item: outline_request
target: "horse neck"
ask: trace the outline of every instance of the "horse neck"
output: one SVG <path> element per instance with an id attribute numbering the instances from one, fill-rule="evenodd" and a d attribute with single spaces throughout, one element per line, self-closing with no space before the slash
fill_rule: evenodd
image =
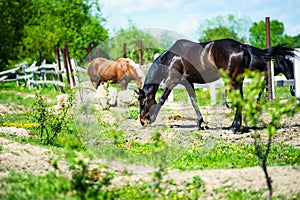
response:
<path id="1" fill-rule="evenodd" d="M 142 81 L 136 70 L 137 69 L 131 69 L 129 73 L 130 73 L 130 75 L 131 79 L 135 81 L 137 85 L 142 86 Z"/>
<path id="2" fill-rule="evenodd" d="M 149 95 L 153 96 L 151 97 L 155 99 L 155 95 L 159 87 L 159 84 L 153 83 L 145 83 L 143 86 L 142 90 L 145 92 L 146 96 L 151 96 Z"/>
<path id="3" fill-rule="evenodd" d="M 160 55 L 157 59 L 155 59 L 148 71 L 144 82 L 143 89 L 146 94 L 146 95 L 153 94 L 154 98 L 157 91 L 162 80 L 166 78 L 168 73 L 168 66 L 167 68 L 169 57 L 172 55 L 167 51 L 166 51 Z"/>

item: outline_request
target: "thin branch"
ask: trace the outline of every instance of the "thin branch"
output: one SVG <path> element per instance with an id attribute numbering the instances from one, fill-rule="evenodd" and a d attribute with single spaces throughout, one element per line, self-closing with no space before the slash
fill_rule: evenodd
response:
<path id="1" fill-rule="evenodd" d="M 271 178 L 268 173 L 267 168 L 267 164 L 266 166 L 268 156 L 270 149 L 272 141 L 272 137 L 273 136 L 269 135 L 268 139 L 267 150 L 266 148 L 265 154 L 263 154 L 263 150 L 259 144 L 258 145 L 257 139 L 257 135 L 255 138 L 254 144 L 255 146 L 256 154 L 261 161 L 262 161 L 262 165 L 261 165 L 265 175 L 267 186 L 268 186 L 269 194 L 267 199 L 270 200 L 272 199 L 272 195 L 273 191 L 272 186 L 272 182 Z"/>

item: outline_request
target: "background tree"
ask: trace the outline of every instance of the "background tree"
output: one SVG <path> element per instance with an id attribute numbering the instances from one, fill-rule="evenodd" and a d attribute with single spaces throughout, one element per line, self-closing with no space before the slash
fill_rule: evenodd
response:
<path id="1" fill-rule="evenodd" d="M 272 46 L 285 43 L 285 44 L 292 45 L 294 44 L 293 38 L 285 34 L 284 29 L 284 24 L 281 22 L 277 20 L 271 20 L 270 23 L 270 41 Z M 261 48 L 266 48 L 266 28 L 265 21 L 261 21 L 259 22 L 254 22 L 250 28 L 249 31 L 250 31 L 250 35 L 249 40 L 250 44 L 256 47 Z"/>
<path id="2" fill-rule="evenodd" d="M 231 14 L 227 16 L 218 16 L 210 20 L 206 20 L 199 28 L 198 31 L 200 35 L 199 40 L 201 42 L 220 39 L 227 38 L 231 38 L 239 41 L 243 41 L 247 40 L 248 36 L 248 30 L 250 26 L 250 21 L 246 18 L 239 18 L 237 19 Z"/>
<path id="3" fill-rule="evenodd" d="M 79 60 L 84 59 L 87 55 L 87 47 L 88 41 L 97 44 L 108 38 L 108 32 L 101 24 L 106 21 L 101 16 L 101 9 L 97 2 L 98 1 L 69 0 L 65 1 L 53 0 L 51 4 L 45 0 L 35 0 L 32 9 L 33 16 L 25 27 L 25 38 L 23 39 L 23 43 L 26 48 L 28 54 L 33 55 L 34 59 L 41 62 L 44 58 L 48 61 L 52 61 L 55 59 L 54 54 L 54 50 L 57 45 L 61 47 L 67 42 L 70 52 L 70 56 Z"/>
<path id="4" fill-rule="evenodd" d="M 143 51 L 143 61 L 144 63 L 148 63 L 153 61 L 153 55 L 158 52 L 159 52 L 159 45 L 155 38 L 150 34 L 141 30 L 137 29 L 135 25 L 130 21 L 129 22 L 129 28 L 125 29 L 122 28 L 115 32 L 114 36 L 104 44 L 99 45 L 104 46 L 108 55 L 109 59 L 117 59 L 121 57 L 122 57 L 123 48 L 123 44 L 125 41 L 126 45 L 126 51 L 127 57 L 132 59 L 133 60 L 134 60 L 137 64 L 139 60 L 138 55 L 138 39 L 142 39 Z"/>
<path id="5" fill-rule="evenodd" d="M 4 70 L 4 67 L 8 64 L 10 59 L 15 59 L 18 57 L 18 53 L 19 47 L 21 43 L 23 35 L 23 29 L 25 22 L 26 24 L 28 14 L 27 9 L 31 3 L 31 0 L 11 0 L 9 1 L 0 1 L 0 44 L 0 71 Z"/>
<path id="6" fill-rule="evenodd" d="M 298 35 L 293 37 L 293 41 L 294 41 L 293 47 L 298 48 L 300 48 L 300 34 L 298 34 Z"/>
<path id="7" fill-rule="evenodd" d="M 0 2 L 0 18 L 2 22 L 0 26 L 1 41 L 0 54 L 0 63 L 4 63 L 0 69 L 3 70 L 5 65 L 9 64 L 9 58 L 16 61 L 25 60 L 29 63 L 35 60 L 40 62 L 45 59 L 49 62 L 55 61 L 55 50 L 56 46 L 63 47 L 64 43 L 68 43 L 70 56 L 77 59 L 79 61 L 83 59 L 87 56 L 87 46 L 88 42 L 98 44 L 108 38 L 108 33 L 103 25 L 106 21 L 102 16 L 101 8 L 97 0 L 66 0 L 62 1 L 58 0 L 53 0 L 50 2 L 47 0 L 14 0 L 8 1 Z"/>

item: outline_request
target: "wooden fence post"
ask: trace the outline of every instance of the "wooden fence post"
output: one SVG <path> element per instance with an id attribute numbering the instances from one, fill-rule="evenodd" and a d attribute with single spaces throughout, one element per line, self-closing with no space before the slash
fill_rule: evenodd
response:
<path id="1" fill-rule="evenodd" d="M 59 74 L 59 81 L 62 82 L 63 82 L 63 80 L 61 72 L 61 65 L 60 54 L 60 50 L 58 46 L 56 48 L 57 59 Z M 62 85 L 61 87 L 60 85 L 61 91 L 64 91 L 64 89 Z"/>
<path id="2" fill-rule="evenodd" d="M 138 41 L 138 49 L 139 63 L 141 67 L 143 65 L 142 50 L 142 41 L 140 38 Z"/>
<path id="3" fill-rule="evenodd" d="M 92 59 L 92 51 L 91 42 L 88 42 L 88 53 L 89 63 Z"/>
<path id="4" fill-rule="evenodd" d="M 271 100 L 275 98 L 274 91 L 274 69 L 272 69 L 271 62 L 272 61 L 268 61 L 267 64 L 268 83 L 268 94 L 269 100 Z M 265 18 L 266 26 L 266 48 L 270 48 L 271 45 L 270 40 L 270 18 L 268 17 Z"/>
<path id="5" fill-rule="evenodd" d="M 101 50 L 100 46 L 97 46 L 97 55 L 99 59 L 101 56 Z"/>
<path id="6" fill-rule="evenodd" d="M 123 52 L 122 57 L 125 58 L 126 58 L 126 43 L 124 41 L 123 46 Z"/>
<path id="7" fill-rule="evenodd" d="M 66 52 L 67 56 L 66 54 L 67 58 L 68 64 L 70 71 L 70 73 L 72 81 L 72 85 L 73 87 L 76 86 L 74 75 L 73 67 L 72 66 L 70 56 L 68 49 L 68 47 L 66 43 L 67 51 Z"/>
<path id="8" fill-rule="evenodd" d="M 68 66 L 67 55 L 67 50 L 68 52 L 67 48 L 67 44 L 65 42 L 64 49 L 64 58 L 63 56 L 64 62 L 64 66 L 66 71 L 66 75 L 68 84 L 68 90 L 71 90 L 70 79 Z"/>

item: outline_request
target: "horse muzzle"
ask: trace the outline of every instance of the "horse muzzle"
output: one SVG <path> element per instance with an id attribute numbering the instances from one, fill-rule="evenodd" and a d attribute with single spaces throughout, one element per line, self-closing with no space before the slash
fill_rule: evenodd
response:
<path id="1" fill-rule="evenodd" d="M 150 118 L 145 116 L 141 117 L 140 118 L 140 122 L 142 126 L 146 126 L 144 125 L 148 124 Z"/>
<path id="2" fill-rule="evenodd" d="M 148 124 L 152 124 L 155 120 L 156 119 L 152 118 L 148 115 L 146 116 L 140 117 L 140 122 L 142 126 L 146 126 Z"/>

